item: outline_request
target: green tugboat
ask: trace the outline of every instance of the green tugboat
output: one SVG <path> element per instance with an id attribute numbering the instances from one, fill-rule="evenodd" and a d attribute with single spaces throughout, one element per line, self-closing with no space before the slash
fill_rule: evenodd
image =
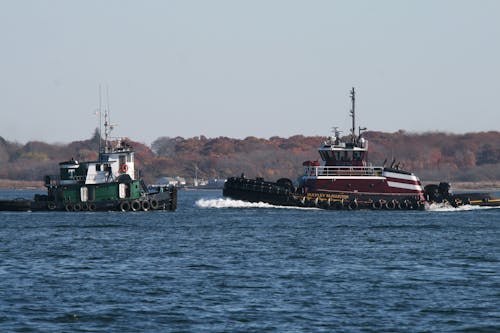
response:
<path id="1" fill-rule="evenodd" d="M 104 124 L 105 132 L 104 144 L 101 144 L 97 161 L 79 162 L 73 159 L 59 163 L 60 174 L 55 176 L 47 175 L 44 179 L 44 184 L 47 189 L 47 195 L 35 195 L 33 200 L 22 199 L 8 200 L 0 200 L 0 211 L 66 211 L 70 212 L 91 211 L 139 211 L 162 210 L 174 211 L 177 206 L 177 189 L 171 186 L 157 187 L 151 192 L 140 177 L 136 177 L 137 172 L 134 159 L 134 149 L 122 138 L 110 139 L 109 135 L 112 129 L 109 120 L 109 115 L 106 111 Z"/>

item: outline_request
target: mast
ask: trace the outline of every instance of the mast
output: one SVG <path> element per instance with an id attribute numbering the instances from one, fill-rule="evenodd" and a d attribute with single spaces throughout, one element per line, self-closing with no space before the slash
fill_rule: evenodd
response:
<path id="1" fill-rule="evenodd" d="M 99 153 L 101 153 L 102 149 L 102 118 L 101 99 L 101 85 L 99 85 L 99 95 L 98 93 L 99 99 L 98 109 L 97 111 L 99 115 Z"/>
<path id="2" fill-rule="evenodd" d="M 109 115 L 107 108 L 105 111 L 104 122 L 105 139 L 104 137 L 105 142 L 105 146 L 104 148 L 105 152 L 107 152 L 109 147 L 109 145 L 108 141 L 110 132 Z"/>
<path id="3" fill-rule="evenodd" d="M 356 137 L 355 114 L 355 90 L 353 86 L 350 93 L 352 103 L 352 107 L 350 113 L 351 113 L 352 121 L 351 136 L 352 134 L 352 142 L 355 143 L 356 141 Z"/>
<path id="4" fill-rule="evenodd" d="M 105 143 L 104 151 L 107 152 L 111 151 L 111 147 L 110 136 L 111 132 L 114 128 L 115 125 L 111 124 L 110 117 L 109 97 L 109 93 L 107 85 L 106 87 L 106 97 L 107 107 L 105 108 L 104 115 L 104 131 L 105 135 L 104 139 Z"/>

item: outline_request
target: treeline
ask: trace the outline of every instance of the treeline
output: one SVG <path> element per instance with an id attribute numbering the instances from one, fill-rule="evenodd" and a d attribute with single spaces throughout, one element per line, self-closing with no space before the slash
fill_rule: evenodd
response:
<path id="1" fill-rule="evenodd" d="M 136 152 L 136 163 L 146 181 L 150 183 L 162 176 L 181 176 L 191 180 L 197 172 L 199 178 L 225 178 L 243 173 L 248 177 L 261 176 L 267 179 L 274 180 L 283 177 L 294 179 L 302 172 L 302 162 L 306 160 L 315 160 L 319 158 L 317 149 L 325 138 L 317 136 L 311 137 L 297 135 L 288 138 L 274 137 L 267 139 L 248 137 L 244 139 L 236 139 L 224 137 L 212 138 L 202 136 L 190 138 L 174 137 L 160 137 L 152 143 L 151 147 L 129 140 Z M 500 179 L 500 132 L 487 132 L 460 134 L 452 134 L 437 132 L 421 133 L 417 134 L 400 131 L 395 133 L 371 132 L 363 134 L 369 141 L 369 160 L 375 165 L 397 165 L 403 169 L 413 171 L 425 181 L 443 180 L 454 181 L 491 181 Z M 73 158 L 83 161 L 96 160 L 99 143 L 99 134 L 97 130 L 89 140 L 73 142 L 69 144 L 51 144 L 35 141 L 22 144 L 7 141 L 0 137 L 0 178 L 18 180 L 40 180 L 45 174 L 58 174 L 58 163 Z"/>

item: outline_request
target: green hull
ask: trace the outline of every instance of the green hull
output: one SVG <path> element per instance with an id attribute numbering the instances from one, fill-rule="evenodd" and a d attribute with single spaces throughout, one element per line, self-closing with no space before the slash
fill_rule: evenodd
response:
<path id="1" fill-rule="evenodd" d="M 66 211 L 70 212 L 115 211 L 155 211 L 159 210 L 168 211 L 174 211 L 177 207 L 177 189 L 173 187 L 167 187 L 159 188 L 153 192 L 144 192 L 140 190 L 141 186 L 140 181 L 134 181 L 130 183 L 129 191 L 120 190 L 120 183 L 110 183 L 91 185 L 61 185 L 50 187 L 47 195 L 36 195 L 34 200 L 21 199 L 0 201 L 0 211 Z M 82 191 L 83 187 L 87 189 Z"/>

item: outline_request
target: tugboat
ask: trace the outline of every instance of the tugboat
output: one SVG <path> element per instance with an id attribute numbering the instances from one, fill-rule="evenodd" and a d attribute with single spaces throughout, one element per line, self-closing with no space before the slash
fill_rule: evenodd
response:
<path id="1" fill-rule="evenodd" d="M 391 210 L 401 209 L 408 210 L 424 210 L 426 203 L 447 201 L 454 206 L 484 200 L 485 196 L 480 199 L 475 195 L 473 200 L 464 200 L 464 195 L 456 197 L 449 193 L 449 185 L 445 183 L 429 186 L 424 189 L 420 180 L 415 174 L 400 169 L 397 165 L 383 166 L 375 166 L 368 162 L 368 142 L 362 135 L 362 131 L 367 129 L 359 127 L 356 135 L 355 100 L 355 91 L 353 87 L 350 93 L 352 105 L 350 112 L 352 119 L 352 127 L 347 140 L 342 140 L 339 129 L 334 127 L 334 137 L 329 137 L 318 150 L 322 161 L 307 161 L 303 162 L 304 172 L 299 179 L 297 188 L 290 179 L 282 178 L 275 182 L 264 181 L 264 178 L 246 179 L 243 174 L 239 177 L 231 177 L 226 181 L 222 194 L 233 199 L 255 202 L 263 202 L 275 205 L 312 207 L 341 210 L 369 209 L 378 210 L 382 209 Z M 497 202 L 488 197 L 485 201 L 491 204 Z"/>
<path id="2" fill-rule="evenodd" d="M 100 147 L 97 161 L 79 162 L 73 159 L 59 163 L 60 174 L 56 176 L 44 176 L 44 184 L 47 189 L 47 195 L 35 195 L 34 200 L 21 199 L 11 200 L 0 200 L 0 210 L 17 211 L 69 211 L 73 212 L 88 211 L 139 211 L 162 210 L 174 211 L 177 206 L 177 188 L 169 186 L 158 187 L 153 191 L 149 191 L 142 178 L 136 178 L 137 170 L 135 169 L 134 152 L 133 148 L 122 138 L 110 139 L 109 135 L 113 127 L 110 125 L 108 112 L 106 110 L 104 123 L 105 131 L 104 145 Z"/>

